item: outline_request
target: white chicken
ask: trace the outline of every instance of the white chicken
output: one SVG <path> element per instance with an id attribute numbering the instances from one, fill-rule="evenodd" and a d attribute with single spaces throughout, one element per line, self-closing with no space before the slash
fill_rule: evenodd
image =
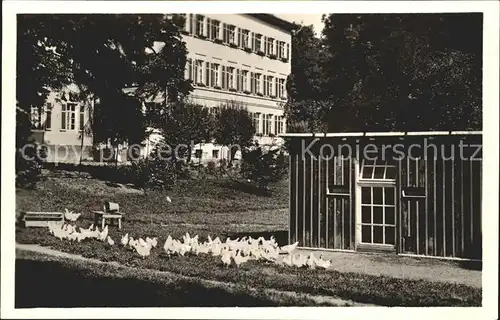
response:
<path id="1" fill-rule="evenodd" d="M 127 246 L 127 245 L 129 241 L 129 237 L 128 233 L 124 235 L 121 239 L 121 243 L 123 246 Z"/>
<path id="2" fill-rule="evenodd" d="M 166 240 L 164 245 L 164 249 L 167 254 L 169 254 L 173 252 L 173 246 L 172 248 L 173 242 L 173 240 L 171 236 L 169 235 Z"/>
<path id="3" fill-rule="evenodd" d="M 137 252 L 143 259 L 148 256 L 150 255 L 151 251 L 151 247 L 147 245 L 145 246 L 144 246 L 139 243 L 135 246 L 135 248 Z"/>
<path id="4" fill-rule="evenodd" d="M 316 259 L 313 253 L 311 253 L 308 258 L 306 262 L 306 265 L 311 269 L 315 269 L 317 264 L 316 263 Z"/>
<path id="5" fill-rule="evenodd" d="M 146 237 L 146 242 L 153 247 L 156 247 L 157 245 L 157 238 L 152 238 Z"/>
<path id="6" fill-rule="evenodd" d="M 280 248 L 280 253 L 283 254 L 289 254 L 293 252 L 296 248 L 298 246 L 299 242 L 295 242 L 295 243 L 288 245 L 286 245 Z"/>
<path id="7" fill-rule="evenodd" d="M 107 224 L 104 229 L 98 234 L 98 240 L 103 241 L 105 241 L 108 236 L 108 231 L 109 233 L 108 226 Z"/>
<path id="8" fill-rule="evenodd" d="M 139 241 L 135 239 L 132 237 L 130 237 L 129 242 L 128 244 L 131 249 L 135 249 L 135 247 L 139 245 Z"/>
<path id="9" fill-rule="evenodd" d="M 115 244 L 114 240 L 110 237 L 108 235 L 107 239 L 107 243 L 111 246 L 113 246 Z"/>
<path id="10" fill-rule="evenodd" d="M 290 267 L 294 266 L 293 265 L 293 257 L 292 255 L 288 255 L 283 258 L 282 263 Z"/>
<path id="11" fill-rule="evenodd" d="M 247 262 L 250 258 L 249 256 L 245 256 L 245 257 L 241 255 L 241 251 L 239 249 L 236 255 L 234 255 L 233 259 L 237 267 L 239 268 L 240 264 Z"/>
<path id="12" fill-rule="evenodd" d="M 324 260 L 321 255 L 316 261 L 317 268 L 326 269 L 330 268 L 331 264 L 331 260 Z"/>
<path id="13" fill-rule="evenodd" d="M 292 257 L 292 264 L 297 267 L 300 268 L 306 265 L 306 264 L 308 257 L 300 254 L 299 254 Z"/>
<path id="14" fill-rule="evenodd" d="M 73 222 L 77 220 L 80 217 L 81 213 L 72 213 L 74 212 L 67 210 L 69 209 L 65 209 L 64 218 L 69 221 Z"/>
<path id="15" fill-rule="evenodd" d="M 222 251 L 221 256 L 221 260 L 223 264 L 227 267 L 229 267 L 231 265 L 232 257 L 232 252 L 226 249 Z"/>

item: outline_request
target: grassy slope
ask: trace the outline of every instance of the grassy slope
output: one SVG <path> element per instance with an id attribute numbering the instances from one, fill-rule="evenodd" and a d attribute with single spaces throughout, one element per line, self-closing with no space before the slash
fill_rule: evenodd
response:
<path id="1" fill-rule="evenodd" d="M 451 306 L 479 306 L 481 302 L 481 289 L 475 289 L 462 285 L 414 280 L 407 280 L 331 271 L 293 269 L 281 266 L 250 262 L 237 269 L 227 269 L 222 266 L 220 260 L 211 256 L 167 257 L 160 248 L 153 251 L 150 257 L 144 260 L 134 253 L 122 247 L 111 248 L 103 243 L 92 241 L 77 243 L 70 243 L 51 237 L 46 229 L 17 229 L 16 236 L 17 241 L 23 243 L 37 243 L 64 251 L 76 253 L 106 261 L 116 261 L 126 265 L 167 271 L 207 279 L 238 283 L 258 288 L 273 288 L 281 290 L 332 296 L 365 303 L 372 303 L 381 305 L 418 306 L 444 305 Z M 223 222 L 234 221 L 249 223 L 270 223 L 283 224 L 287 217 L 269 211 L 264 215 L 260 212 L 248 212 L 235 215 L 232 210 L 239 211 L 282 206 L 285 202 L 278 196 L 264 198 L 239 192 L 225 194 L 223 186 L 212 184 L 209 190 L 196 185 L 191 188 L 185 186 L 182 192 L 177 191 L 170 194 L 176 203 L 172 206 L 164 203 L 166 214 L 153 203 L 160 203 L 165 195 L 144 195 L 118 193 L 107 198 L 117 201 L 124 208 L 137 207 L 130 216 L 121 232 L 113 228 L 109 229 L 111 237 L 118 241 L 120 236 L 128 231 L 133 237 L 158 236 L 160 247 L 168 234 L 179 237 L 186 232 L 204 237 L 208 234 L 223 236 L 231 233 L 244 231 L 263 232 L 266 228 L 249 227 L 246 231 L 241 227 L 231 227 Z M 67 207 L 74 210 L 99 206 L 105 196 L 92 196 L 88 193 L 72 188 L 64 188 L 59 181 L 46 181 L 41 190 L 18 193 L 18 209 L 42 208 L 49 210 Z M 191 223 L 193 219 L 205 221 L 205 225 L 196 226 L 178 225 L 171 221 L 183 221 Z M 150 226 L 148 210 L 152 210 L 156 213 L 154 226 Z M 204 208 L 202 203 L 212 203 L 213 207 Z M 79 222 L 86 227 L 90 224 L 90 220 Z M 224 203 L 230 203 L 229 210 L 224 210 Z M 206 190 L 198 196 L 195 190 Z M 211 194 L 221 195 L 219 198 L 211 198 Z M 216 207 L 220 209 L 220 214 L 212 211 Z M 168 223 L 164 228 L 157 222 Z M 184 205 L 193 208 L 190 212 Z"/>
<path id="2" fill-rule="evenodd" d="M 127 192 L 122 188 L 110 187 L 102 182 L 92 179 L 64 179 L 56 178 L 41 182 L 37 190 L 16 190 L 16 199 L 17 211 L 27 210 L 38 211 L 61 211 L 65 208 L 77 212 L 82 212 L 89 220 L 91 210 L 100 210 L 104 201 L 111 201 L 119 203 L 121 210 L 127 213 L 127 220 L 131 223 L 149 223 L 151 213 L 156 224 L 188 223 L 193 224 L 256 224 L 279 225 L 285 228 L 287 223 L 287 214 L 258 216 L 255 211 L 284 209 L 288 207 L 287 192 L 288 185 L 286 181 L 279 184 L 273 188 L 273 192 L 267 196 L 258 195 L 248 192 L 241 191 L 238 187 L 226 180 L 213 180 L 183 181 L 173 190 L 169 192 Z M 166 199 L 167 194 L 172 198 L 173 203 L 169 203 Z M 246 214 L 233 214 L 236 212 L 246 212 Z M 248 211 L 254 211 L 251 215 Z"/>
<path id="3" fill-rule="evenodd" d="M 28 251 L 17 251 L 15 280 L 16 284 L 15 300 L 16 308 L 35 307 L 236 307 L 309 306 L 323 305 L 328 306 L 348 306 L 352 304 L 337 300 L 317 298 L 302 294 L 269 290 L 257 290 L 244 285 L 211 281 L 163 273 L 111 264 L 59 257 Z M 50 288 L 49 295 L 46 288 Z"/>

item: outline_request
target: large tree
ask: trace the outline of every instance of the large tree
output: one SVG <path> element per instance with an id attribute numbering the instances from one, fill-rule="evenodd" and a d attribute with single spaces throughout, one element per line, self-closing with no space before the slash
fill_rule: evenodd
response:
<path id="1" fill-rule="evenodd" d="M 324 50 L 324 46 L 321 40 L 315 36 L 315 32 L 313 26 L 300 26 L 296 25 L 292 37 L 292 48 L 291 73 L 287 80 L 287 85 L 288 97 L 290 101 L 302 101 L 312 99 L 321 99 L 325 98 L 325 87 L 327 80 L 324 70 L 324 63 L 328 61 L 329 57 L 329 52 Z"/>
<path id="2" fill-rule="evenodd" d="M 185 21 L 178 15 L 150 14 L 141 15 L 119 14 L 108 14 L 86 15 L 66 14 L 62 15 L 18 15 L 17 68 L 17 82 L 16 95 L 20 110 L 19 115 L 28 114 L 30 106 L 42 106 L 49 91 L 58 89 L 72 82 L 78 86 L 81 98 L 91 96 L 99 102 L 93 111 L 107 121 L 95 122 L 109 127 L 98 129 L 98 142 L 110 139 L 114 142 L 136 141 L 139 136 L 137 129 L 143 127 L 140 122 L 135 126 L 123 126 L 139 109 L 138 104 L 127 98 L 123 88 L 133 86 L 137 99 L 147 99 L 162 93 L 173 101 L 183 98 L 192 88 L 184 78 L 184 71 L 186 59 L 186 47 L 180 34 L 180 28 Z M 25 143 L 30 131 L 18 130 L 18 145 Z M 155 43 L 163 43 L 161 50 L 155 49 Z M 18 126 L 25 122 L 18 118 Z M 141 121 L 141 117 L 136 117 L 135 121 Z"/>
<path id="3" fill-rule="evenodd" d="M 481 129 L 481 37 L 482 18 L 480 14 L 365 14 L 332 14 L 324 18 L 323 49 L 329 52 L 329 58 L 322 64 L 327 80 L 318 95 L 322 103 L 316 102 L 316 111 L 305 119 L 325 123 L 327 131 L 428 130 Z M 287 108 L 296 117 L 305 105 L 290 103 Z"/>
<path id="4" fill-rule="evenodd" d="M 229 164 L 231 164 L 234 159 L 236 152 L 239 151 L 243 154 L 246 148 L 250 147 L 253 142 L 253 138 L 255 134 L 255 129 L 253 125 L 252 120 L 248 111 L 244 106 L 234 102 L 229 102 L 220 106 L 215 114 L 214 139 L 215 143 L 220 145 L 229 147 L 230 155 Z"/>
<path id="5" fill-rule="evenodd" d="M 208 108 L 196 104 L 183 102 L 178 102 L 174 103 L 169 103 L 169 110 L 160 116 L 159 125 L 160 123 L 164 143 L 168 146 L 166 152 L 172 151 L 175 158 L 185 158 L 189 162 L 191 158 L 192 150 L 192 146 L 202 143 L 211 141 L 213 132 L 213 117 L 209 112 Z"/>

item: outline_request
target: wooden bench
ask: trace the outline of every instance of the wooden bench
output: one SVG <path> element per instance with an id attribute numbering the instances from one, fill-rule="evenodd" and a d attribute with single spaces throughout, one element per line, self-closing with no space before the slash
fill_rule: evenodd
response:
<path id="1" fill-rule="evenodd" d="M 94 214 L 94 220 L 96 225 L 99 225 L 99 220 L 101 224 L 101 228 L 104 229 L 107 220 L 112 223 L 115 219 L 118 223 L 118 228 L 121 229 L 121 225 L 123 216 L 121 213 L 117 212 L 94 211 L 92 211 Z"/>
<path id="2" fill-rule="evenodd" d="M 25 227 L 47 227 L 49 222 L 59 222 L 62 224 L 65 222 L 64 213 L 60 212 L 35 212 L 29 211 L 22 213 L 22 219 Z"/>

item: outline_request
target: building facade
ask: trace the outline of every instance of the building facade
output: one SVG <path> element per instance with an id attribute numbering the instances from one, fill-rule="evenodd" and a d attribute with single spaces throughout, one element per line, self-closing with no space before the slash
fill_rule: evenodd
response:
<path id="1" fill-rule="evenodd" d="M 291 70 L 291 30 L 292 24 L 269 14 L 185 14 L 186 23 L 182 32 L 188 52 L 185 74 L 186 79 L 191 80 L 194 89 L 188 98 L 191 102 L 212 108 L 235 104 L 247 108 L 251 115 L 256 129 L 256 138 L 260 145 L 275 145 L 283 142 L 276 136 L 286 131 L 283 105 L 287 99 L 286 80 Z M 55 144 L 74 145 L 78 151 L 81 144 L 81 129 L 86 117 L 85 106 L 71 100 L 70 94 L 64 94 L 65 99 L 60 99 L 60 94 L 55 93 L 48 98 L 45 110 L 35 109 L 32 113 L 36 134 L 41 135 L 46 144 Z M 229 151 L 222 147 L 211 144 L 197 145 L 193 155 L 201 161 L 226 159 Z M 84 146 L 92 146 L 91 137 L 83 137 Z M 145 151 L 151 148 L 149 141 L 158 137 L 151 137 L 146 143 Z M 154 108 L 154 102 L 146 105 Z M 84 158 L 91 156 L 88 152 Z M 70 87 L 69 92 L 76 89 Z"/>
<path id="2" fill-rule="evenodd" d="M 434 257 L 446 259 L 482 260 L 482 146 L 483 136 L 481 131 L 433 132 L 372 132 L 285 134 L 290 146 L 290 164 L 289 243 L 299 242 L 299 247 L 356 252 L 388 252 L 401 255 Z"/>
<path id="3" fill-rule="evenodd" d="M 236 103 L 247 108 L 251 115 L 256 129 L 257 140 L 263 145 L 280 144 L 280 139 L 276 136 L 285 132 L 285 123 L 283 105 L 286 100 L 286 80 L 291 71 L 291 58 L 290 54 L 291 44 L 291 24 L 272 15 L 258 14 L 243 14 L 239 15 L 227 14 L 187 14 L 183 32 L 188 51 L 188 59 L 186 67 L 186 78 L 191 80 L 195 89 L 189 97 L 193 102 L 214 108 L 227 103 Z M 209 144 L 202 146 L 198 154 L 205 159 L 224 157 L 227 151 L 220 147 Z"/>

